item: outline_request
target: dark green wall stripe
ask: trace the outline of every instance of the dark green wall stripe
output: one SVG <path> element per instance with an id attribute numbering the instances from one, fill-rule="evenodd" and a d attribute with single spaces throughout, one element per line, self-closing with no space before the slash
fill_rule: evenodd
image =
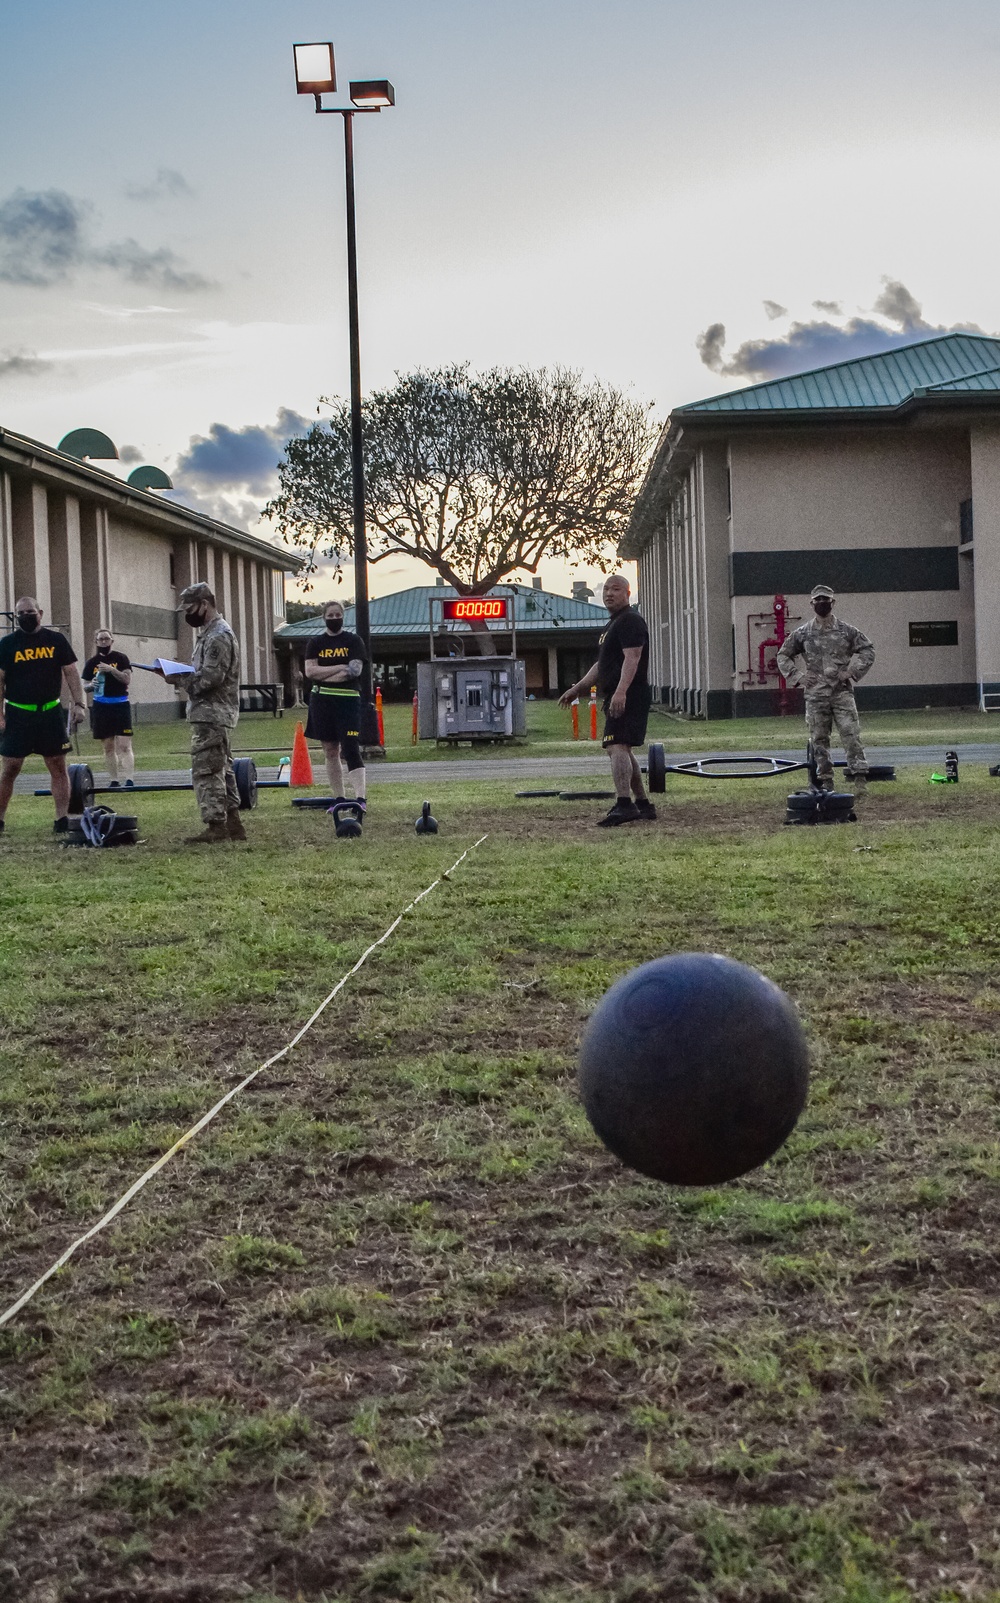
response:
<path id="1" fill-rule="evenodd" d="M 174 610 L 124 602 L 115 600 L 112 604 L 112 628 L 115 633 L 160 640 L 176 640 L 178 636 L 178 616 Z"/>
<path id="2" fill-rule="evenodd" d="M 957 545 L 925 547 L 811 550 L 763 552 L 734 552 L 731 557 L 731 588 L 733 596 L 755 596 L 779 593 L 807 595 L 816 584 L 826 583 L 840 596 L 862 593 L 901 591 L 946 591 L 959 589 L 959 562 Z"/>

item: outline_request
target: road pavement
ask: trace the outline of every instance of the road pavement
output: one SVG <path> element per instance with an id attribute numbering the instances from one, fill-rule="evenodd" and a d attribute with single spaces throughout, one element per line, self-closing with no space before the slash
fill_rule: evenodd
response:
<path id="1" fill-rule="evenodd" d="M 610 780 L 609 761 L 601 751 L 569 756 L 546 756 L 542 750 L 537 755 L 447 759 L 398 763 L 377 760 L 368 766 L 369 783 L 375 787 L 388 783 L 439 785 L 453 781 L 504 780 L 534 784 L 549 780 L 570 782 L 598 777 Z M 866 748 L 870 763 L 943 770 L 945 745 L 908 745 Z M 955 746 L 960 762 L 986 766 L 1000 762 L 1000 743 L 965 743 Z M 136 777 L 139 784 L 183 784 L 189 781 L 189 770 L 141 770 Z M 15 792 L 28 795 L 45 784 L 45 776 L 22 776 L 15 783 Z M 703 751 L 688 754 L 668 753 L 669 763 L 693 762 L 714 755 Z M 802 747 L 762 754 L 802 762 L 804 754 Z M 277 777 L 277 767 L 258 767 L 259 779 L 268 780 Z M 324 768 L 318 763 L 314 765 L 318 788 L 323 785 Z M 100 786 L 103 776 L 95 766 L 95 778 Z M 128 792 L 114 792 L 112 796 L 128 796 Z M 835 751 L 835 758 L 843 759 L 843 752 Z M 727 755 L 722 748 L 715 755 Z"/>

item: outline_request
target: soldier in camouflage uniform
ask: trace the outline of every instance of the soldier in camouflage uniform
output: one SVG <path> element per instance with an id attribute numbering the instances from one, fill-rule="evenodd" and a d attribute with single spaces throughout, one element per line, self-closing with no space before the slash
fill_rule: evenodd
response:
<path id="1" fill-rule="evenodd" d="M 837 618 L 833 612 L 834 592 L 826 585 L 817 585 L 809 596 L 816 616 L 789 635 L 777 654 L 777 669 L 784 679 L 804 689 L 806 718 L 819 786 L 828 791 L 834 789 L 834 773 L 830 755 L 830 736 L 835 723 L 847 757 L 847 775 L 863 788 L 868 765 L 862 742 L 853 685 L 869 671 L 875 659 L 874 645 L 862 632 Z"/>
<path id="2" fill-rule="evenodd" d="M 170 677 L 170 682 L 186 690 L 188 697 L 187 719 L 190 724 L 193 790 L 206 828 L 201 834 L 188 838 L 186 844 L 211 843 L 247 839 L 239 809 L 239 796 L 233 769 L 230 734 L 239 717 L 240 649 L 235 634 L 216 608 L 214 594 L 205 582 L 188 586 L 181 594 L 179 607 L 189 625 L 201 630 L 193 656 L 194 673 Z"/>

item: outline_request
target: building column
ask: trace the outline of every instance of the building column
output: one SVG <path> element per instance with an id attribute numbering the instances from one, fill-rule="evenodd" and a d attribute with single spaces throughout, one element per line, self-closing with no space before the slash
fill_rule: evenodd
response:
<path id="1" fill-rule="evenodd" d="M 224 617 L 232 624 L 232 603 L 230 557 L 228 552 L 224 551 L 220 553 L 220 587 L 217 593 L 217 603 Z"/>
<path id="2" fill-rule="evenodd" d="M 250 671 L 244 670 L 244 680 L 251 682 L 261 682 L 259 640 L 259 586 L 258 582 L 259 564 L 251 560 L 248 564 L 248 588 L 249 592 L 248 607 L 248 666 Z"/>
<path id="3" fill-rule="evenodd" d="M 189 539 L 178 539 L 174 545 L 174 566 L 178 599 L 183 590 L 198 581 L 197 563 L 198 557 L 196 541 Z M 190 663 L 194 647 L 194 630 L 185 620 L 183 611 L 178 616 L 177 662 Z"/>
<path id="4" fill-rule="evenodd" d="M 107 514 L 104 508 L 91 503 L 84 503 L 78 507 L 81 562 L 82 628 L 85 641 L 90 640 L 98 629 L 112 629 L 109 587 L 108 536 Z"/>
<path id="5" fill-rule="evenodd" d="M 16 599 L 14 592 L 13 528 L 12 489 L 10 476 L 0 472 L 0 611 L 13 611 Z"/>
<path id="6" fill-rule="evenodd" d="M 259 659 L 258 676 L 261 682 L 274 682 L 276 678 L 273 641 L 274 622 L 273 611 L 272 570 L 261 564 L 259 571 L 259 604 L 258 609 L 259 631 Z"/>
<path id="7" fill-rule="evenodd" d="M 44 486 L 32 483 L 23 485 L 15 484 L 12 497 L 14 570 L 16 599 L 26 595 L 36 599 L 43 612 L 46 624 L 50 621 L 52 608 L 49 553 L 48 520 L 48 499 Z"/>
<path id="8" fill-rule="evenodd" d="M 211 545 L 207 544 L 201 549 L 203 576 L 216 597 L 218 604 L 218 596 L 216 588 L 216 555 L 214 549 Z"/>
<path id="9" fill-rule="evenodd" d="M 995 603 L 1000 586 L 1000 427 L 990 424 L 972 427 L 970 432 L 973 517 L 974 590 L 977 675 L 982 692 L 1000 693 L 1000 612 Z"/>
<path id="10" fill-rule="evenodd" d="M 84 658 L 89 655 L 88 642 L 85 629 L 80 505 L 77 497 L 70 495 L 61 496 L 53 492 L 50 504 L 50 552 L 53 625 L 66 631 L 71 641 Z"/>
<path id="11" fill-rule="evenodd" d="M 554 646 L 549 646 L 547 653 L 547 687 L 549 691 L 558 693 L 559 686 L 558 665 L 558 649 Z"/>

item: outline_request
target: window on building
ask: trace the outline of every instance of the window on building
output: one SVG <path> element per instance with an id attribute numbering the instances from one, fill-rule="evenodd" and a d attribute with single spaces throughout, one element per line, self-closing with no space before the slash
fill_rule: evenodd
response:
<path id="1" fill-rule="evenodd" d="M 170 552 L 168 557 L 169 565 L 169 582 L 172 588 L 176 588 L 176 566 L 174 553 Z"/>
<path id="2" fill-rule="evenodd" d="M 960 502 L 959 506 L 960 538 L 960 543 L 965 544 L 972 542 L 974 537 L 973 530 L 973 500 L 969 498 Z"/>
<path id="3" fill-rule="evenodd" d="M 272 590 L 274 615 L 281 618 L 285 618 L 285 576 L 283 572 L 278 570 L 272 570 Z"/>

